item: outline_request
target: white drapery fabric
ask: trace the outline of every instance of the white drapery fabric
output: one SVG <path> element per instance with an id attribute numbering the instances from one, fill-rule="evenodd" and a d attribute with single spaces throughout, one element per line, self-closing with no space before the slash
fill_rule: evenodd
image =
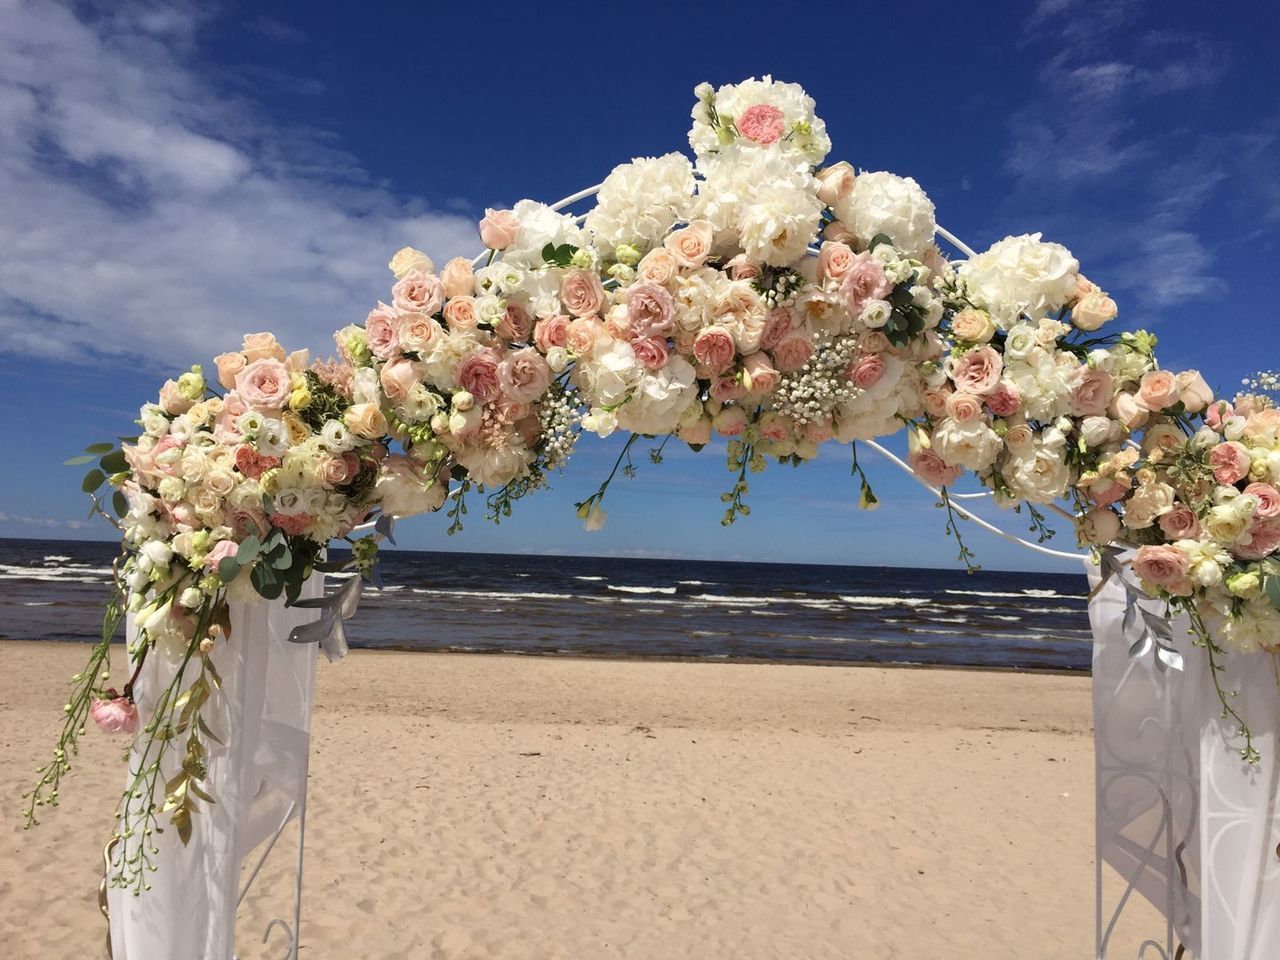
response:
<path id="1" fill-rule="evenodd" d="M 1241 761 L 1234 721 L 1224 720 L 1206 654 L 1193 646 L 1185 619 L 1171 622 L 1173 656 L 1143 642 L 1143 617 L 1131 617 L 1127 630 L 1125 611 L 1134 602 L 1161 616 L 1164 605 L 1149 599 L 1135 599 L 1116 576 L 1103 580 L 1096 566 L 1089 568 L 1090 583 L 1097 589 L 1089 605 L 1094 636 L 1093 691 L 1095 729 L 1097 854 L 1099 866 L 1098 958 L 1151 960 L 1161 955 L 1172 960 L 1180 946 L 1199 960 L 1269 960 L 1280 956 L 1280 699 L 1274 658 L 1267 654 L 1227 654 L 1219 680 L 1224 689 L 1239 691 L 1232 703 L 1251 728 L 1262 760 L 1254 766 Z M 1113 929 L 1136 893 L 1148 899 L 1168 919 L 1168 929 L 1145 932 L 1151 942 L 1119 943 Z M 1121 876 L 1118 888 L 1103 875 L 1104 861 Z"/>
<path id="2" fill-rule="evenodd" d="M 242 863 L 247 855 L 296 816 L 304 804 L 317 646 L 285 642 L 291 630 L 320 616 L 316 609 L 286 608 L 283 601 L 230 604 L 231 637 L 210 653 L 223 683 L 206 708 L 206 721 L 224 745 L 211 743 L 206 788 L 217 803 L 200 803 L 189 844 L 184 847 L 171 827 L 156 839 L 158 870 L 147 877 L 152 888 L 138 896 L 127 890 L 109 889 L 110 930 L 115 960 L 233 960 Z M 141 716 L 147 716 L 177 667 L 153 649 L 134 688 Z M 170 751 L 156 801 L 163 804 L 163 782 L 181 766 L 181 746 Z M 303 588 L 304 599 L 323 594 L 324 576 L 317 574 Z"/>

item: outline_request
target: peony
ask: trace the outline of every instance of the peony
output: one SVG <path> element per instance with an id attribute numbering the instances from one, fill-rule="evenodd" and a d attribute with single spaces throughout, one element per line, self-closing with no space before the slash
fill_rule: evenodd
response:
<path id="1" fill-rule="evenodd" d="M 480 238 L 487 248 L 502 251 L 513 243 L 517 235 L 520 224 L 514 212 L 510 210 L 495 210 L 487 207 L 484 218 L 479 223 Z"/>
<path id="2" fill-rule="evenodd" d="M 534 347 L 527 347 L 508 354 L 498 365 L 497 372 L 502 392 L 506 397 L 518 403 L 531 403 L 537 401 L 547 389 L 551 374 L 550 368 L 544 357 Z"/>
<path id="3" fill-rule="evenodd" d="M 692 111 L 694 123 L 689 133 L 689 143 L 699 158 L 705 158 L 725 149 L 726 143 L 756 152 L 775 155 L 796 166 L 807 168 L 820 164 L 831 147 L 823 120 L 816 115 L 814 102 L 799 85 L 777 81 L 766 75 L 760 79 L 753 78 L 713 90 L 709 84 L 701 85 L 695 92 L 699 98 Z M 712 108 L 722 124 L 718 129 L 712 124 Z"/>
<path id="4" fill-rule="evenodd" d="M 836 217 L 845 224 L 866 248 L 877 235 L 885 235 L 900 250 L 908 256 L 918 259 L 932 246 L 936 227 L 934 205 L 916 181 L 909 177 L 904 178 L 887 172 L 865 172 L 857 175 L 852 191 L 831 206 Z"/>
<path id="5" fill-rule="evenodd" d="M 459 385 L 484 404 L 497 399 L 501 389 L 498 373 L 498 368 L 501 358 L 497 350 L 490 348 L 483 348 L 468 355 L 458 368 L 457 379 Z"/>
<path id="6" fill-rule="evenodd" d="M 1001 438 L 980 418 L 963 424 L 951 418 L 946 418 L 936 428 L 932 437 L 933 448 L 948 465 L 967 468 L 974 472 L 982 472 L 992 465 L 1002 446 Z"/>
<path id="7" fill-rule="evenodd" d="M 1280 519 L 1258 519 L 1257 517 L 1233 548 L 1235 553 L 1242 558 L 1249 560 L 1261 560 L 1280 550 Z M 1280 635 L 1277 635 L 1273 643 L 1280 645 Z"/>
<path id="8" fill-rule="evenodd" d="M 1033 503 L 1047 504 L 1063 496 L 1071 479 L 1071 472 L 1063 454 L 1062 444 L 1049 436 L 1055 431 L 1046 431 L 1042 437 L 1035 440 L 1029 453 L 1021 456 L 1015 455 L 1003 467 L 1002 472 L 1012 492 L 1021 499 Z"/>
<path id="9" fill-rule="evenodd" d="M 138 728 L 138 713 L 136 705 L 126 697 L 113 697 L 107 700 L 94 699 L 89 713 L 95 723 L 103 732 L 133 734 Z M 113 694 L 114 690 L 109 690 L 108 694 Z"/>
<path id="10" fill-rule="evenodd" d="M 988 310 L 999 327 L 1006 330 L 1024 315 L 1035 321 L 1059 309 L 1075 296 L 1079 264 L 1067 249 L 1059 244 L 1043 242 L 1039 233 L 1005 238 L 984 252 L 959 265 L 958 273 L 968 293 Z"/>
<path id="11" fill-rule="evenodd" d="M 578 270 L 569 270 L 561 281 L 560 297 L 569 313 L 577 317 L 594 315 L 600 312 L 605 300 L 605 294 L 598 275 L 594 271 Z"/>
<path id="12" fill-rule="evenodd" d="M 236 375 L 236 393 L 250 408 L 261 411 L 279 410 L 287 401 L 291 391 L 291 377 L 285 365 L 279 360 L 263 358 L 250 363 Z"/>
<path id="13" fill-rule="evenodd" d="M 1009 417 L 1019 412 L 1021 405 L 1021 396 L 1016 385 L 1002 379 L 996 385 L 992 391 L 986 398 L 987 405 L 994 416 L 1001 417 Z"/>
<path id="14" fill-rule="evenodd" d="M 436 510 L 442 506 L 447 494 L 447 482 L 438 477 L 431 477 L 423 463 L 403 455 L 391 455 L 382 464 L 375 487 L 383 513 L 397 517 L 405 517 Z"/>
<path id="15" fill-rule="evenodd" d="M 1245 479 L 1249 474 L 1251 463 L 1251 457 L 1247 448 L 1237 441 L 1226 441 L 1210 450 L 1209 462 L 1218 483 L 1231 485 Z"/>
<path id="16" fill-rule="evenodd" d="M 776 368 L 783 373 L 799 370 L 808 363 L 813 353 L 813 344 L 809 335 L 802 330 L 795 330 L 784 335 L 770 351 Z"/>

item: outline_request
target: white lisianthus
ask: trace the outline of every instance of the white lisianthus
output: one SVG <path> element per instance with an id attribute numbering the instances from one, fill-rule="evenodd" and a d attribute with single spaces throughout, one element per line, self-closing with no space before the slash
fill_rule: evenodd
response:
<path id="1" fill-rule="evenodd" d="M 626 258 L 636 263 L 635 251 L 643 252 L 658 244 L 678 222 L 687 220 L 696 186 L 690 161 L 680 153 L 670 153 L 658 158 L 638 158 L 614 168 L 602 185 L 596 199 L 596 205 L 587 215 L 584 226 L 592 235 L 598 250 L 605 255 L 614 254 L 618 247 L 627 244 Z"/>
<path id="2" fill-rule="evenodd" d="M 359 367 L 352 373 L 352 404 L 381 404 L 382 394 L 378 371 L 371 367 Z"/>
<path id="3" fill-rule="evenodd" d="M 859 317 L 860 322 L 869 329 L 875 330 L 883 328 L 887 324 L 892 312 L 892 306 L 885 300 L 872 300 L 867 303 Z"/>
<path id="4" fill-rule="evenodd" d="M 350 451 L 355 445 L 355 439 L 343 422 L 335 420 L 328 420 L 322 428 L 320 436 L 324 449 L 335 455 Z"/>
<path id="5" fill-rule="evenodd" d="M 428 422 L 434 414 L 441 410 L 441 402 L 439 396 L 431 391 L 423 383 L 418 383 L 412 388 L 399 407 L 399 411 L 408 423 L 421 423 Z"/>
<path id="6" fill-rule="evenodd" d="M 936 226 L 934 205 L 916 181 L 909 177 L 900 177 L 888 172 L 863 172 L 856 177 L 853 190 L 847 197 L 838 200 L 832 210 L 865 246 L 876 236 L 882 234 L 888 236 L 898 251 L 918 260 L 932 247 Z"/>
<path id="7" fill-rule="evenodd" d="M 974 472 L 983 472 L 994 462 L 1002 447 L 1002 440 L 981 417 L 962 424 L 949 417 L 942 421 L 932 434 L 932 449 L 950 465 L 963 467 Z"/>
<path id="8" fill-rule="evenodd" d="M 644 374 L 630 400 L 617 411 L 617 425 L 630 432 L 656 436 L 673 432 L 685 411 L 697 398 L 696 374 L 694 368 L 683 357 L 673 356 L 662 369 Z"/>
<path id="9" fill-rule="evenodd" d="M 990 312 L 999 327 L 1007 330 L 1022 314 L 1034 321 L 1058 310 L 1072 299 L 1076 293 L 1079 263 L 1063 245 L 1041 241 L 1042 234 L 1006 237 L 984 252 L 960 265 L 958 272 L 964 288 L 970 297 Z"/>
<path id="10" fill-rule="evenodd" d="M 154 567 L 167 567 L 173 556 L 173 551 L 169 543 L 159 540 L 152 540 L 142 545 L 140 552 Z"/>
<path id="11" fill-rule="evenodd" d="M 200 590 L 194 587 L 187 587 L 181 593 L 178 600 L 179 606 L 188 609 L 194 609 L 198 607 L 203 603 L 204 596 Z"/>
<path id="12" fill-rule="evenodd" d="M 1218 586 L 1223 580 L 1223 568 L 1231 564 L 1232 558 L 1229 552 L 1211 540 L 1186 539 L 1177 541 L 1174 545 L 1188 557 L 1188 574 L 1193 583 L 1207 589 Z"/>
<path id="13" fill-rule="evenodd" d="M 255 444 L 259 453 L 265 456 L 282 457 L 289 448 L 289 431 L 282 421 L 271 418 L 264 418 L 257 433 Z"/>

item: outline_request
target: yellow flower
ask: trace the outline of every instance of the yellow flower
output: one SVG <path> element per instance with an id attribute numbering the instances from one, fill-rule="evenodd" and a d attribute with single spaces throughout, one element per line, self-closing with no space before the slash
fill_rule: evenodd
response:
<path id="1" fill-rule="evenodd" d="M 309 438 L 311 434 L 310 428 L 292 411 L 285 411 L 282 415 L 281 419 L 288 431 L 291 445 L 296 445 L 300 444 Z"/>

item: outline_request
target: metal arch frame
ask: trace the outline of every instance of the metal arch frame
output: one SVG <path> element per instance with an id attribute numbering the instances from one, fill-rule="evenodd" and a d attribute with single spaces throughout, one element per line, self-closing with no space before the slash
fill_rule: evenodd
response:
<path id="1" fill-rule="evenodd" d="M 241 890 L 237 906 L 243 903 L 282 833 L 292 820 L 297 819 L 299 836 L 295 864 L 294 906 L 292 921 L 277 917 L 267 924 L 262 939 L 265 944 L 276 926 L 282 927 L 288 937 L 284 960 L 297 960 L 300 947 L 300 937 L 307 780 L 303 778 L 303 795 L 288 810 L 281 825 L 271 837 Z M 949 493 L 953 509 L 986 531 L 1041 555 L 1084 563 L 1090 558 L 1088 554 L 1056 550 L 1011 534 L 955 501 L 960 500 L 984 500 L 994 496 L 990 491 L 965 493 Z M 1106 960 L 1110 934 L 1130 898 L 1131 888 L 1122 896 L 1104 930 L 1103 915 L 1102 865 L 1100 859 L 1096 868 L 1097 928 L 1097 960 Z M 940 496 L 941 490 L 928 483 L 905 461 L 875 440 L 863 440 L 865 444 L 908 475 L 934 496 Z M 1172 919 L 1167 918 L 1168 928 L 1164 945 L 1152 940 L 1144 941 L 1138 948 L 1137 960 L 1143 960 L 1152 949 L 1162 958 L 1183 956 L 1183 948 L 1175 943 Z M 596 184 L 565 197 L 548 206 L 557 212 L 597 193 L 603 184 Z M 936 234 L 970 258 L 977 255 L 974 250 L 942 226 L 936 226 Z M 1047 508 L 1062 518 L 1074 522 L 1074 516 L 1056 504 L 1047 504 Z M 492 255 L 492 251 L 484 251 L 471 260 L 473 268 Z M 354 529 L 359 532 L 373 531 L 374 524 L 368 523 Z M 1171 830 L 1166 830 L 1162 837 L 1158 834 L 1152 846 L 1160 839 L 1170 840 Z M 575 219 L 580 223 L 586 215 L 578 215 Z"/>

